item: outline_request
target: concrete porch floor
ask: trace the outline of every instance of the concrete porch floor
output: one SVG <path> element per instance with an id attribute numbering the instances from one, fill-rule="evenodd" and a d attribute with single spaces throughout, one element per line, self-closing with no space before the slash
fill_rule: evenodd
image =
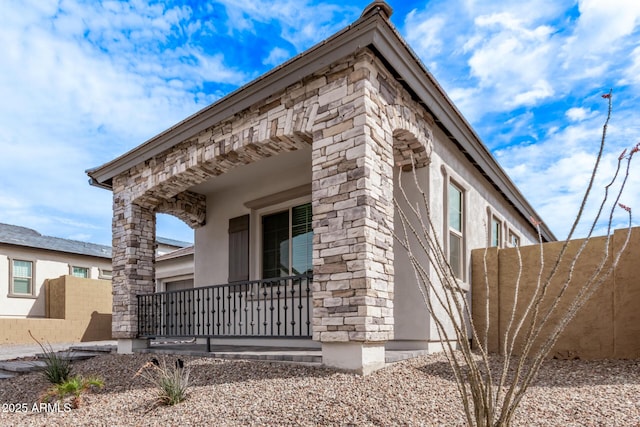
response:
<path id="1" fill-rule="evenodd" d="M 152 342 L 150 347 L 135 350 L 136 353 L 142 353 L 176 355 L 207 357 L 225 359 L 234 359 L 275 361 L 322 365 L 322 350 L 317 348 L 266 346 L 226 345 L 211 345 L 211 352 L 207 352 L 206 344 L 199 344 L 192 342 Z M 385 350 L 385 360 L 387 364 L 423 355 L 429 354 L 427 350 Z"/>

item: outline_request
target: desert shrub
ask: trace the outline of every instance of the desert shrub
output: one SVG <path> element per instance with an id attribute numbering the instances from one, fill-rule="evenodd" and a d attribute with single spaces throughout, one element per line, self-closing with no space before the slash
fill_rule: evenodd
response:
<path id="1" fill-rule="evenodd" d="M 35 338 L 29 330 L 29 333 L 32 338 L 40 347 L 43 353 L 43 360 L 46 364 L 43 368 L 43 373 L 46 379 L 53 384 L 61 384 L 70 378 L 72 368 L 71 361 L 67 354 L 56 353 L 50 345 L 45 345 Z"/>
<path id="2" fill-rule="evenodd" d="M 174 405 L 186 399 L 189 382 L 190 367 L 185 367 L 182 359 L 177 359 L 174 364 L 168 364 L 165 358 L 158 359 L 154 358 L 139 369 L 136 375 L 144 378 L 156 388 L 156 403 L 160 405 Z"/>

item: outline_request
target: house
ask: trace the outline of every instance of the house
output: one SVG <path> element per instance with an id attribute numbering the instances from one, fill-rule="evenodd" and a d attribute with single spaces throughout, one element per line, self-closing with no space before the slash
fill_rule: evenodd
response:
<path id="1" fill-rule="evenodd" d="M 43 235 L 30 228 L 0 223 L 0 317 L 12 317 L 16 318 L 33 317 L 46 318 L 46 304 L 44 288 L 45 281 L 68 275 L 81 278 L 111 280 L 112 276 L 112 248 L 108 246 Z M 190 243 L 159 237 L 156 241 L 156 254 L 158 255 L 159 269 L 166 279 L 183 273 L 163 264 L 162 257 L 172 252 L 190 246 Z"/>
<path id="2" fill-rule="evenodd" d="M 155 274 L 156 282 L 155 286 L 156 292 L 160 292 L 173 291 L 185 289 L 190 289 L 194 287 L 194 246 L 190 245 L 173 251 L 156 256 Z"/>
<path id="3" fill-rule="evenodd" d="M 47 280 L 69 275 L 82 278 L 111 280 L 112 271 L 111 254 L 111 247 L 89 243 L 43 235 L 33 229 L 7 224 L 0 224 L 0 317 L 46 317 L 46 306 L 44 285 Z"/>
<path id="4" fill-rule="evenodd" d="M 394 195 L 398 195 L 398 175 L 403 176 L 403 188 L 417 198 L 411 170 L 415 168 L 418 180 L 428 193 L 433 220 L 443 236 L 442 244 L 461 283 L 470 282 L 470 250 L 488 245 L 525 244 L 538 240 L 529 218 L 537 215 L 433 77 L 390 24 L 391 7 L 377 0 L 350 26 L 114 160 L 87 172 L 94 185 L 113 191 L 114 291 L 113 335 L 119 340 L 119 352 L 129 352 L 148 344 L 147 337 L 189 335 L 216 342 L 232 338 L 237 342 L 277 342 L 321 346 L 324 364 L 366 373 L 384 365 L 385 348 L 437 350 L 441 345 L 417 287 L 407 256 L 394 243 Z M 195 229 L 193 290 L 154 294 L 155 213 L 171 213 Z M 556 240 L 550 231 L 542 225 L 543 240 Z"/>

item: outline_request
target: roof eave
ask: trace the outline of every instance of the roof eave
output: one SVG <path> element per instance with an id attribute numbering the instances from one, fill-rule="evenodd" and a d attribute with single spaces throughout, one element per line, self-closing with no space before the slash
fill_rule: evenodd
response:
<path id="1" fill-rule="evenodd" d="M 423 103 L 466 155 L 471 158 L 478 168 L 504 195 L 526 219 L 539 217 L 505 172 L 498 164 L 473 129 L 412 50 L 406 45 L 388 20 L 376 13 L 363 17 L 336 34 L 196 113 L 123 155 L 103 165 L 86 171 L 93 185 L 112 190 L 112 179 L 119 174 L 224 120 L 279 91 L 284 89 L 332 63 L 363 47 L 371 46 L 385 59 L 411 90 Z M 540 226 L 542 237 L 549 242 L 557 239 L 544 223 Z"/>

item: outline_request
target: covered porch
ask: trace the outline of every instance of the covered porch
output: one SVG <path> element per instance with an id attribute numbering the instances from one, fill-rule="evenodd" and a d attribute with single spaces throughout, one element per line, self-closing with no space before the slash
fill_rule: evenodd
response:
<path id="1" fill-rule="evenodd" d="M 386 10 L 373 7 L 349 28 L 106 165 L 88 172 L 95 184 L 113 190 L 113 336 L 119 340 L 119 351 L 128 352 L 147 347 L 149 337 L 197 337 L 197 345 L 225 344 L 224 340 L 288 340 L 271 345 L 287 346 L 293 341 L 302 341 L 321 350 L 323 364 L 368 373 L 385 365 L 385 349 L 398 334 L 403 342 L 433 343 L 428 314 L 414 283 L 402 283 L 401 289 L 394 282 L 397 265 L 403 269 L 399 276 L 411 278 L 407 263 L 394 255 L 394 174 L 416 168 L 426 181 L 435 123 L 431 115 L 395 76 L 376 49 L 366 47 L 378 43 L 399 43 L 397 36 L 389 24 Z M 155 213 L 166 213 L 176 216 L 195 229 L 195 289 L 154 294 Z M 401 43 L 389 56 L 411 55 Z M 400 309 L 394 308 L 394 300 L 404 302 Z"/>

